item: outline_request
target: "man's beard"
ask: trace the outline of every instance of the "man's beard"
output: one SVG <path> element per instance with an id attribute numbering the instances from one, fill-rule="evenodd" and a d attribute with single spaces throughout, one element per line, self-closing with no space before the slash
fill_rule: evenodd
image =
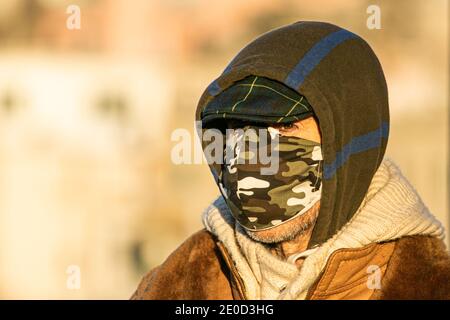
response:
<path id="1" fill-rule="evenodd" d="M 246 234 L 252 239 L 259 242 L 269 244 L 279 243 L 280 242 L 293 240 L 304 233 L 313 228 L 317 219 L 320 206 L 318 202 L 306 212 L 302 215 L 293 219 L 270 230 L 264 231 L 253 231 L 245 229 Z"/>

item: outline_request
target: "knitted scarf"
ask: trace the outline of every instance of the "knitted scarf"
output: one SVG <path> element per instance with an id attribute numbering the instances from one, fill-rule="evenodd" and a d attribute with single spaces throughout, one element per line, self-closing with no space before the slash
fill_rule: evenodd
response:
<path id="1" fill-rule="evenodd" d="M 391 160 L 384 160 L 374 176 L 364 199 L 361 205 L 351 220 L 332 237 L 320 245 L 318 249 L 309 252 L 300 269 L 295 264 L 285 261 L 271 253 L 265 245 L 253 240 L 246 235 L 244 230 L 236 223 L 222 197 L 217 198 L 205 211 L 203 215 L 203 223 L 207 230 L 216 235 L 228 251 L 243 281 L 247 299 L 304 299 L 310 286 L 316 281 L 333 251 L 344 248 L 359 248 L 375 242 L 381 242 L 397 239 L 404 236 L 427 235 L 444 238 L 444 230 L 440 222 L 431 214 L 409 182 L 405 179 L 396 165 Z"/>

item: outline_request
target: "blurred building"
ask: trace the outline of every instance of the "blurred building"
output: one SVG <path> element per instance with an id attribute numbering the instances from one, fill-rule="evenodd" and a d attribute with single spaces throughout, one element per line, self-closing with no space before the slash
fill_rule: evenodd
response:
<path id="1" fill-rule="evenodd" d="M 448 75 L 447 1 L 375 1 L 382 9 L 382 30 L 368 30 L 366 25 L 368 1 L 282 1 L 260 0 L 242 1 L 168 0 L 134 1 L 114 0 L 76 1 L 81 10 L 81 30 L 66 29 L 67 7 L 74 2 L 62 0 L 20 0 L 0 2 L 0 261 L 0 298 L 128 298 L 145 272 L 159 263 L 191 233 L 201 228 L 200 213 L 218 193 L 206 165 L 174 165 L 170 160 L 171 132 L 180 127 L 193 131 L 194 112 L 200 95 L 242 46 L 263 32 L 299 20 L 329 21 L 350 29 L 367 39 L 383 64 L 389 87 L 392 123 L 388 152 L 415 186 L 431 210 L 448 228 L 447 187 L 448 121 L 447 101 Z M 67 285 L 72 276 L 72 266 L 79 267 L 80 285 L 78 289 Z"/>

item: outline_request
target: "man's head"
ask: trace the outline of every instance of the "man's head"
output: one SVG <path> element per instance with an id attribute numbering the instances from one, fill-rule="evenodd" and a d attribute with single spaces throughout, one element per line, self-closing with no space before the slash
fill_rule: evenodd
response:
<path id="1" fill-rule="evenodd" d="M 201 134 L 215 121 L 237 119 L 263 123 L 290 123 L 314 115 L 320 124 L 322 143 L 316 149 L 320 149 L 321 168 L 320 189 L 320 213 L 313 230 L 308 247 L 322 243 L 337 233 L 353 216 L 362 202 L 372 179 L 384 156 L 389 130 L 389 107 L 386 81 L 379 61 L 370 46 L 359 36 L 338 26 L 327 23 L 310 21 L 298 21 L 262 34 L 240 49 L 223 71 L 204 91 L 197 106 L 196 117 L 202 124 Z M 220 165 L 209 164 L 215 180 L 218 185 L 223 171 Z M 251 219 L 267 218 L 262 223 L 277 222 L 267 215 L 255 216 Z M 284 177 L 276 179 L 278 183 L 276 191 L 280 191 Z M 304 162 L 310 164 L 320 157 L 309 157 Z M 291 207 L 287 207 L 291 212 L 284 214 L 283 218 L 295 212 Z M 239 220 L 239 210 L 234 210 L 234 215 Z M 279 210 L 274 215 L 282 216 L 283 212 Z M 271 207 L 271 203 L 265 202 L 264 207 Z M 204 148 L 208 145 L 208 141 L 202 141 Z M 301 145 L 292 141 L 293 147 Z M 276 196 L 281 199 L 281 191 Z M 227 200 L 228 207 L 234 209 Z"/>
<path id="2" fill-rule="evenodd" d="M 291 240 L 304 233 L 312 229 L 318 216 L 320 205 L 320 201 L 317 201 L 312 207 L 302 214 L 298 215 L 282 224 L 266 230 L 255 231 L 247 229 L 245 229 L 247 234 L 254 240 L 265 243 L 277 243 Z M 281 136 L 290 137 L 295 137 L 321 143 L 321 136 L 319 126 L 316 119 L 312 116 L 305 119 L 285 124 L 269 124 L 266 126 L 274 128 L 279 132 Z M 227 129 L 234 129 L 244 127 L 248 123 L 234 120 L 229 120 L 227 123 Z"/>
<path id="3" fill-rule="evenodd" d="M 313 225 L 317 215 L 318 202 L 321 196 L 323 162 L 321 147 L 321 137 L 318 122 L 315 117 L 313 110 L 306 97 L 288 87 L 284 84 L 269 78 L 252 75 L 236 82 L 223 93 L 209 103 L 202 114 L 202 120 L 206 128 L 219 129 L 226 139 L 222 159 L 215 154 L 210 160 L 224 160 L 220 164 L 212 165 L 220 190 L 237 222 L 248 231 L 251 237 L 262 237 L 260 241 L 271 242 L 281 239 L 292 237 Z M 263 235 L 273 235 L 266 240 Z"/>

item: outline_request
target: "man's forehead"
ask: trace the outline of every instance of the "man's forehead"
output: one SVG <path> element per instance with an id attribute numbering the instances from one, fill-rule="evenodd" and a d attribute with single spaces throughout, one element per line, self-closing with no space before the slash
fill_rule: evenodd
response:
<path id="1" fill-rule="evenodd" d="M 226 121 L 225 120 L 226 126 L 226 128 L 242 128 L 247 126 L 258 127 L 268 127 L 272 125 L 271 123 L 267 123 L 244 120 L 234 119 L 230 119 Z"/>

